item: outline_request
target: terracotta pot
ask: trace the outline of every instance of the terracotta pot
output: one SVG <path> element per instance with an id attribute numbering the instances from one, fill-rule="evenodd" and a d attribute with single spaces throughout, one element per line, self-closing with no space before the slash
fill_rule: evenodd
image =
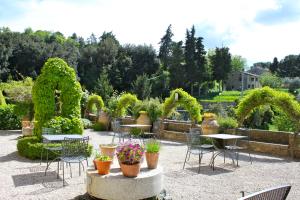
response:
<path id="1" fill-rule="evenodd" d="M 110 161 L 106 161 L 94 160 L 96 161 L 97 171 L 98 169 L 98 174 L 103 175 L 109 174 L 111 165 L 113 163 Z"/>
<path id="2" fill-rule="evenodd" d="M 113 161 L 115 153 L 115 151 L 117 146 L 115 145 L 109 145 L 101 144 L 103 145 L 98 145 L 100 146 L 100 150 L 102 155 L 106 155 L 110 157 Z"/>
<path id="3" fill-rule="evenodd" d="M 139 116 L 136 121 L 137 124 L 147 125 L 151 125 L 152 124 L 150 119 L 148 115 L 148 113 L 145 113 L 143 112 L 139 114 Z M 144 131 L 149 131 L 149 127 L 142 127 L 141 129 Z"/>
<path id="4" fill-rule="evenodd" d="M 156 169 L 157 167 L 159 157 L 159 153 L 150 153 L 146 152 L 145 155 L 146 153 L 146 159 L 148 168 L 151 169 Z"/>
<path id="5" fill-rule="evenodd" d="M 95 170 L 97 170 L 97 167 L 96 160 L 93 160 Z"/>
<path id="6" fill-rule="evenodd" d="M 219 126 L 217 120 L 214 118 L 204 118 L 204 120 L 203 120 L 201 125 L 203 132 L 204 135 L 215 134 L 217 134 L 219 131 Z"/>
<path id="7" fill-rule="evenodd" d="M 131 165 L 123 164 L 124 163 L 119 163 L 121 168 L 121 170 L 124 176 L 129 177 L 134 177 L 138 176 L 138 175 L 140 171 L 140 166 L 141 164 L 139 163 Z"/>
<path id="8" fill-rule="evenodd" d="M 98 117 L 98 122 L 103 124 L 105 126 L 106 130 L 108 130 L 110 122 L 110 118 L 108 114 L 106 112 L 100 111 L 99 118 Z"/>

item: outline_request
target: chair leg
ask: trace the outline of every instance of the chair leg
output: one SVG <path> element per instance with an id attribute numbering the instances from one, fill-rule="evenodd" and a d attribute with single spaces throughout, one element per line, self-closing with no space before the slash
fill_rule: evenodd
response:
<path id="1" fill-rule="evenodd" d="M 249 158 L 251 165 L 252 163 L 252 158 L 250 152 L 247 154 L 249 154 Z"/>
<path id="2" fill-rule="evenodd" d="M 70 173 L 71 179 L 72 177 L 72 172 L 71 167 L 71 163 L 69 163 Z"/>
<path id="3" fill-rule="evenodd" d="M 200 173 L 200 170 L 201 162 L 203 154 L 201 152 L 199 155 L 199 164 L 198 173 Z"/>
<path id="4" fill-rule="evenodd" d="M 64 162 L 62 167 L 63 175 L 63 186 L 65 186 L 64 175 Z"/>
<path id="5" fill-rule="evenodd" d="M 46 160 L 48 166 L 48 148 L 46 151 Z"/>
<path id="6" fill-rule="evenodd" d="M 44 148 L 42 147 L 41 153 L 40 166 L 42 163 L 43 152 Z"/>
<path id="7" fill-rule="evenodd" d="M 187 151 L 184 163 L 183 168 L 184 169 L 185 168 L 185 164 L 187 160 L 187 158 L 189 151 L 187 149 Z"/>
<path id="8" fill-rule="evenodd" d="M 224 148 L 224 165 L 225 163 L 225 158 L 226 150 Z"/>
<path id="9" fill-rule="evenodd" d="M 81 166 L 79 161 L 78 165 L 79 163 L 79 176 L 81 176 Z"/>
<path id="10" fill-rule="evenodd" d="M 239 156 L 239 152 L 236 152 L 236 155 L 237 167 L 240 166 L 238 164 Z"/>

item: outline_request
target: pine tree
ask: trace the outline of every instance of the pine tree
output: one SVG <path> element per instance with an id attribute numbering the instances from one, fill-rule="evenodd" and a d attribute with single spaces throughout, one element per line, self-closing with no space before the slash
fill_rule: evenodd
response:
<path id="1" fill-rule="evenodd" d="M 172 40 L 173 34 L 171 30 L 171 24 L 167 27 L 166 34 L 162 37 L 160 43 L 159 41 L 160 46 L 159 50 L 159 54 L 158 56 L 165 69 L 168 69 L 169 67 L 170 54 L 171 52 Z"/>
<path id="2" fill-rule="evenodd" d="M 270 66 L 270 70 L 273 74 L 274 73 L 278 71 L 278 65 L 279 63 L 277 57 L 274 57 L 273 62 Z"/>

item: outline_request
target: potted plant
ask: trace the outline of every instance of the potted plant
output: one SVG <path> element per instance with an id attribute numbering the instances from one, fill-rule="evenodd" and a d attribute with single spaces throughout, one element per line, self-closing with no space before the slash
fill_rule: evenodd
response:
<path id="1" fill-rule="evenodd" d="M 217 134 L 219 129 L 219 125 L 217 121 L 217 116 L 213 113 L 204 113 L 203 118 L 204 118 L 201 125 L 203 132 L 203 134 L 207 135 L 210 134 Z"/>
<path id="2" fill-rule="evenodd" d="M 151 139 L 147 141 L 145 146 L 146 152 L 145 154 L 146 156 L 147 165 L 149 169 L 153 169 L 157 168 L 158 161 L 159 157 L 160 146 L 160 142 L 154 139 Z"/>
<path id="3" fill-rule="evenodd" d="M 99 145 L 100 149 L 101 155 L 105 155 L 110 157 L 112 161 L 114 159 L 115 151 L 117 147 L 117 145 L 115 144 L 101 144 Z"/>
<path id="4" fill-rule="evenodd" d="M 140 166 L 143 158 L 144 152 L 144 146 L 140 145 L 137 141 L 131 140 L 129 140 L 125 142 L 120 144 L 117 148 L 117 153 L 116 153 L 120 166 L 122 172 L 124 176 L 129 177 L 135 177 L 139 174 L 140 170 Z"/>
<path id="5" fill-rule="evenodd" d="M 110 165 L 111 167 L 112 160 L 109 156 L 105 155 L 103 155 L 97 154 L 96 158 L 95 159 L 96 165 L 98 172 L 100 175 L 104 175 L 109 174 L 110 170 Z"/>

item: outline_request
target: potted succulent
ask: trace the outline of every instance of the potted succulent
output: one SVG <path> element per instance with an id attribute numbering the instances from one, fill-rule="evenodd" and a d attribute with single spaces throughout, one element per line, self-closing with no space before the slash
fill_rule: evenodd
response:
<path id="1" fill-rule="evenodd" d="M 112 161 L 114 159 L 115 151 L 117 147 L 117 145 L 115 144 L 100 144 L 99 147 L 100 147 L 101 155 L 106 155 L 110 157 Z"/>
<path id="2" fill-rule="evenodd" d="M 144 152 L 144 146 L 140 145 L 137 141 L 133 140 L 129 140 L 125 142 L 120 144 L 117 148 L 117 153 L 116 153 L 120 166 L 122 172 L 124 176 L 129 177 L 135 177 L 139 174 L 140 170 L 140 166 L 143 158 Z"/>
<path id="3" fill-rule="evenodd" d="M 98 174 L 103 175 L 109 174 L 112 161 L 112 159 L 108 156 L 106 155 L 102 155 L 98 154 L 95 159 L 96 164 L 98 172 Z"/>
<path id="4" fill-rule="evenodd" d="M 160 142 L 154 139 L 151 139 L 147 141 L 145 146 L 146 152 L 145 154 L 146 156 L 147 165 L 149 169 L 153 169 L 157 168 L 157 167 L 159 156 L 160 146 L 161 148 Z"/>

